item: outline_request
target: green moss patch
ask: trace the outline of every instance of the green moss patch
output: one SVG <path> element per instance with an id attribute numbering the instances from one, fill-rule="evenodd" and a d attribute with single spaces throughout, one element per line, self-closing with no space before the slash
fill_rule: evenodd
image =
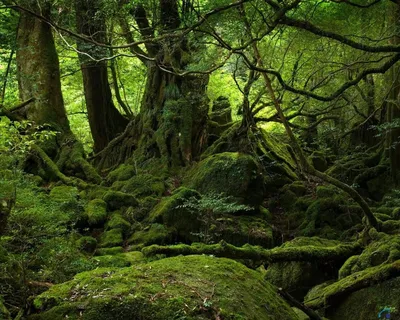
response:
<path id="1" fill-rule="evenodd" d="M 261 204 L 264 193 L 264 180 L 260 168 L 253 158 L 249 155 L 238 153 L 232 153 L 226 152 L 219 154 L 213 155 L 205 159 L 192 168 L 185 179 L 185 183 L 188 187 L 196 190 L 203 194 L 223 194 L 226 196 L 231 196 L 237 198 L 242 203 L 248 204 L 252 206 L 257 206 Z"/>
<path id="2" fill-rule="evenodd" d="M 131 178 L 127 181 L 121 182 L 116 182 L 113 186 L 114 189 L 121 191 L 125 193 L 132 194 L 136 197 L 157 196 L 162 196 L 166 190 L 164 182 L 161 178 L 156 177 L 150 174 L 141 174 Z"/>
<path id="3" fill-rule="evenodd" d="M 286 320 L 297 319 L 296 315 L 284 300 L 277 295 L 276 289 L 262 279 L 262 275 L 232 260 L 205 256 L 190 256 L 163 259 L 134 267 L 119 269 L 108 269 L 102 268 L 80 274 L 73 280 L 51 288 L 36 299 L 34 305 L 43 312 L 29 318 L 34 319 L 87 319 L 94 319 L 98 320 L 113 319 L 117 320 L 122 319 L 162 320 L 169 319 L 214 319 L 218 316 L 223 319 L 244 320 L 284 319 Z"/>
<path id="4" fill-rule="evenodd" d="M 117 210 L 123 207 L 137 206 L 138 205 L 138 201 L 136 199 L 133 195 L 117 191 L 109 191 L 104 195 L 103 199 L 107 204 L 107 205 L 110 210 Z"/>
<path id="5" fill-rule="evenodd" d="M 106 202 L 100 199 L 94 199 L 89 202 L 86 208 L 86 214 L 89 225 L 94 226 L 98 226 L 104 224 L 107 218 L 107 206 Z"/>
<path id="6" fill-rule="evenodd" d="M 120 229 L 114 229 L 107 231 L 102 234 L 99 241 L 99 246 L 102 247 L 114 247 L 122 245 L 123 241 L 123 237 L 122 230 Z"/>

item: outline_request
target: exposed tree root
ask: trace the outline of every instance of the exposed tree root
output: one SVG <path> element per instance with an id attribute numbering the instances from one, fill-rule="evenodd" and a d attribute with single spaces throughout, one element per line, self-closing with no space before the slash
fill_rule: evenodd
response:
<path id="1" fill-rule="evenodd" d="M 61 180 L 61 181 L 67 185 L 76 186 L 81 189 L 86 189 L 90 187 L 91 185 L 78 178 L 72 178 L 67 176 L 61 172 L 57 166 L 44 151 L 43 149 L 36 145 L 32 145 L 31 148 L 32 152 L 34 152 L 41 160 L 52 174 Z"/>
<path id="2" fill-rule="evenodd" d="M 164 254 L 168 256 L 203 254 L 213 255 L 219 257 L 224 257 L 234 259 L 249 259 L 255 261 L 261 261 L 265 263 L 271 263 L 287 261 L 333 261 L 344 260 L 349 257 L 360 253 L 362 249 L 361 242 L 356 242 L 347 244 L 343 244 L 331 247 L 324 247 L 306 246 L 298 247 L 276 248 L 268 250 L 258 246 L 246 245 L 242 247 L 237 247 L 227 243 L 223 240 L 217 244 L 208 245 L 197 243 L 190 245 L 178 244 L 180 245 L 165 246 L 153 245 L 142 249 L 143 255 L 150 256 L 160 254 Z"/>

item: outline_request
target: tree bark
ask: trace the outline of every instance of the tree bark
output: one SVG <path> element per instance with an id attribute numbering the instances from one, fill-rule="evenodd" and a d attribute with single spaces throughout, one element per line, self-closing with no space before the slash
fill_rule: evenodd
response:
<path id="1" fill-rule="evenodd" d="M 95 47 L 87 43 L 78 42 L 78 51 L 89 54 L 93 60 L 84 54 L 79 55 L 83 80 L 86 103 L 90 128 L 94 142 L 94 151 L 98 152 L 105 148 L 111 140 L 123 132 L 129 121 L 121 115 L 113 103 L 111 91 L 108 79 L 107 61 L 93 61 L 107 56 L 107 52 L 98 47 Z M 100 10 L 99 4 L 99 0 L 76 0 L 76 17 L 78 32 L 87 36 L 101 43 L 105 43 L 106 37 L 106 31 L 105 18 Z"/>
<path id="2" fill-rule="evenodd" d="M 36 18 L 25 12 L 21 12 L 19 27 L 17 35 L 17 48 L 16 55 L 19 92 L 21 101 L 25 101 L 33 98 L 35 99 L 26 111 L 27 118 L 33 121 L 38 125 L 48 124 L 55 129 L 64 132 L 70 132 L 69 123 L 66 114 L 61 89 L 59 63 L 51 28 L 48 24 Z M 49 17 L 50 8 L 42 8 L 42 14 Z"/>

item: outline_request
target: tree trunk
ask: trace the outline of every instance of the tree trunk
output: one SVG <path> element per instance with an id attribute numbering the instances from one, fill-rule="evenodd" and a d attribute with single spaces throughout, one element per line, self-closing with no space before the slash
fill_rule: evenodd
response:
<path id="1" fill-rule="evenodd" d="M 208 83 L 208 76 L 178 75 L 190 63 L 193 53 L 187 39 L 167 38 L 163 42 L 155 43 L 147 43 L 145 47 L 147 51 L 146 55 L 155 61 L 145 61 L 147 69 L 147 77 L 145 90 L 139 115 L 128 132 L 124 133 L 124 138 L 114 142 L 110 148 L 96 156 L 99 168 L 103 169 L 114 166 L 130 157 L 134 153 L 139 159 L 159 158 L 170 167 L 175 167 L 187 165 L 193 160 L 198 159 L 207 142 L 207 136 L 206 132 L 208 111 L 208 102 L 206 96 L 206 87 Z M 160 15 L 159 34 L 172 33 L 180 26 L 180 19 L 176 0 L 159 0 Z M 143 5 L 137 5 L 132 12 L 143 39 L 154 37 L 154 32 L 147 18 L 147 14 Z M 133 42 L 133 36 L 125 19 L 120 18 L 120 24 L 128 42 Z M 144 54 L 143 49 L 137 46 L 130 49 L 135 53 Z M 120 156 L 116 157 L 117 152 Z"/>
<path id="2" fill-rule="evenodd" d="M 59 63 L 51 28 L 48 24 L 39 20 L 27 13 L 21 11 L 20 16 L 20 21 L 17 36 L 17 52 L 16 56 L 19 88 L 20 100 L 25 101 L 35 97 L 35 101 L 26 107 L 26 115 L 28 119 L 33 121 L 38 125 L 48 124 L 55 129 L 62 132 L 70 132 L 69 123 L 66 114 L 61 89 Z M 44 15 L 49 15 L 50 10 L 42 8 Z"/>
<path id="3" fill-rule="evenodd" d="M 81 65 L 86 103 L 90 128 L 94 142 L 94 151 L 98 152 L 105 148 L 111 140 L 123 132 L 129 121 L 121 115 L 114 105 L 108 79 L 107 65 L 107 61 L 96 61 L 83 54 L 79 55 Z M 76 0 L 76 16 L 78 32 L 83 34 L 99 42 L 105 43 L 106 38 L 106 31 L 105 18 L 99 8 L 99 1 L 95 0 Z M 95 59 L 101 59 L 107 56 L 107 52 L 98 47 L 93 46 L 87 43 L 78 42 L 78 50 L 88 54 Z"/>

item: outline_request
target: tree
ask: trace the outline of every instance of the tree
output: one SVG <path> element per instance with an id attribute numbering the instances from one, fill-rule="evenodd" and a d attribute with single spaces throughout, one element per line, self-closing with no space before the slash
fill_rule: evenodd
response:
<path id="1" fill-rule="evenodd" d="M 107 55 L 106 49 L 98 47 L 78 40 L 78 49 L 81 66 L 89 122 L 94 143 L 94 151 L 98 152 L 105 148 L 109 142 L 123 132 L 129 121 L 121 115 L 114 105 L 108 80 L 107 63 L 104 59 Z M 100 0 L 76 0 L 76 14 L 77 28 L 78 32 L 100 43 L 106 43 L 106 28 L 105 13 L 101 11 Z"/>
<path id="2" fill-rule="evenodd" d="M 42 125 L 46 124 L 51 125 L 54 129 L 64 133 L 70 133 L 69 123 L 66 114 L 61 90 L 60 75 L 58 56 L 55 47 L 51 26 L 26 12 L 20 12 L 20 19 L 17 36 L 17 49 L 16 56 L 17 62 L 20 99 L 24 101 L 34 98 L 34 102 L 26 106 L 26 113 L 27 119 L 34 121 L 37 125 Z M 46 3 L 41 9 L 42 16 L 49 18 L 50 13 L 50 5 Z M 30 6 L 34 10 L 38 10 L 37 6 L 33 1 Z"/>

